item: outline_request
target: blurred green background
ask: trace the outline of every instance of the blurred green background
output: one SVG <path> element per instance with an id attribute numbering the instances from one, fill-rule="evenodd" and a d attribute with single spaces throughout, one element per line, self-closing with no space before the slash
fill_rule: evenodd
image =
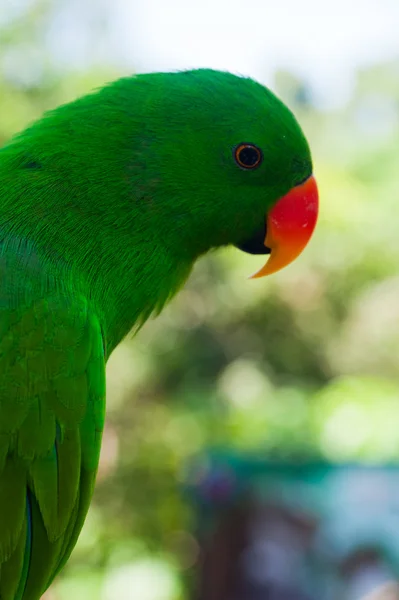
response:
<path id="1" fill-rule="evenodd" d="M 253 281 L 246 278 L 260 266 L 259 259 L 229 248 L 200 261 L 186 287 L 156 321 L 148 322 L 135 339 L 120 346 L 110 359 L 108 373 L 108 414 L 96 494 L 83 533 L 67 567 L 46 596 L 50 600 L 120 600 L 184 600 L 198 557 L 198 547 L 191 533 L 194 516 L 181 491 L 190 460 L 210 447 L 255 452 L 266 458 L 395 461 L 399 455 L 399 273 L 399 52 L 393 47 L 380 56 L 378 44 L 386 41 L 382 24 L 376 21 L 381 36 L 356 40 L 368 51 L 365 60 L 353 61 L 350 83 L 335 99 L 334 90 L 342 87 L 339 72 L 346 59 L 330 64 L 327 45 L 314 68 L 321 75 L 319 89 L 309 56 L 317 58 L 319 40 L 333 36 L 337 54 L 345 54 L 363 21 L 362 10 L 387 10 L 387 1 L 355 3 L 345 13 L 346 45 L 341 46 L 340 29 L 320 14 L 312 17 L 320 38 L 313 38 L 301 29 L 312 13 L 302 12 L 288 34 L 283 28 L 276 35 L 277 45 L 308 66 L 304 69 L 291 69 L 277 51 L 275 62 L 266 65 L 267 50 L 254 43 L 255 75 L 262 80 L 262 55 L 265 60 L 265 81 L 293 108 L 311 143 L 321 198 L 320 224 L 309 247 L 293 265 L 271 278 Z M 0 7 L 0 144 L 46 110 L 121 75 L 158 66 L 139 42 L 144 35 L 148 47 L 156 46 L 161 67 L 162 47 L 160 40 L 138 33 L 141 25 L 139 3 L 126 1 L 3 0 Z M 263 2 L 264 15 L 255 1 L 253 19 L 266 18 L 270 32 L 273 27 L 273 2 Z M 223 37 L 229 30 L 230 13 L 226 8 L 224 23 L 215 22 L 214 33 L 223 46 Z M 192 23 L 184 31 L 196 37 L 199 50 L 207 45 L 205 30 L 191 31 Z M 149 17 L 162 26 L 163 11 Z M 203 8 L 212 23 L 212 4 Z M 385 22 L 399 19 L 397 9 Z M 178 29 L 178 15 L 170 17 Z M 251 45 L 251 38 L 236 43 Z M 123 35 L 118 32 L 123 20 Z"/>

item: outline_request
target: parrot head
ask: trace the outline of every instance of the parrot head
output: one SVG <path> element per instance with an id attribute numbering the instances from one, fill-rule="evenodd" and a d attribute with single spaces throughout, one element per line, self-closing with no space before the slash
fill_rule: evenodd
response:
<path id="1" fill-rule="evenodd" d="M 165 228 L 171 227 L 180 234 L 171 242 L 195 256 L 222 245 L 233 245 L 248 253 L 270 255 L 265 266 L 252 277 L 259 277 L 277 271 L 287 265 L 299 255 L 309 240 L 315 227 L 318 213 L 318 191 L 312 172 L 312 162 L 308 144 L 293 114 L 271 91 L 253 80 L 218 71 L 200 69 L 195 71 L 137 76 L 144 83 L 152 100 L 145 139 L 141 139 L 137 159 L 154 178 L 154 211 L 162 214 L 161 236 L 168 238 Z"/>

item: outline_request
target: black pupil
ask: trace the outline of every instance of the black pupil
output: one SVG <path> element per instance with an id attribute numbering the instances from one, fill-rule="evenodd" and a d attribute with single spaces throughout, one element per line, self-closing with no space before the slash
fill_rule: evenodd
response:
<path id="1" fill-rule="evenodd" d="M 250 146 L 246 146 L 239 151 L 239 157 L 238 155 L 239 160 L 244 166 L 249 167 L 253 167 L 258 163 L 259 159 L 259 151 L 255 148 Z"/>

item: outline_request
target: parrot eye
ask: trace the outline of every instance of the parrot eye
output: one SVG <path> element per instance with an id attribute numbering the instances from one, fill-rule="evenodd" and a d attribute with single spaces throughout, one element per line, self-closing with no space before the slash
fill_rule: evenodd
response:
<path id="1" fill-rule="evenodd" d="M 252 144 L 242 143 L 237 146 L 234 151 L 234 156 L 237 163 L 241 168 L 248 169 L 253 169 L 258 167 L 262 161 L 262 153 L 260 149 L 256 146 Z"/>

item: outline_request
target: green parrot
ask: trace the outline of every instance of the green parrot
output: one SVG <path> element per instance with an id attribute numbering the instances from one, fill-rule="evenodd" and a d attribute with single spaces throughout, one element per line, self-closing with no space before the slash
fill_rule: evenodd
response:
<path id="1" fill-rule="evenodd" d="M 97 91 L 53 110 L 15 137 L 0 152 L 0 600 L 38 600 L 66 562 L 80 533 L 92 496 L 100 450 L 105 411 L 105 364 L 113 349 L 152 314 L 158 313 L 184 283 L 195 261 L 210 250 L 230 244 L 250 253 L 270 255 L 265 266 L 254 276 L 269 274 L 290 263 L 305 247 L 317 222 L 318 196 L 308 144 L 293 114 L 271 91 L 251 79 L 207 69 L 182 72 L 145 74 L 120 79 Z"/>

